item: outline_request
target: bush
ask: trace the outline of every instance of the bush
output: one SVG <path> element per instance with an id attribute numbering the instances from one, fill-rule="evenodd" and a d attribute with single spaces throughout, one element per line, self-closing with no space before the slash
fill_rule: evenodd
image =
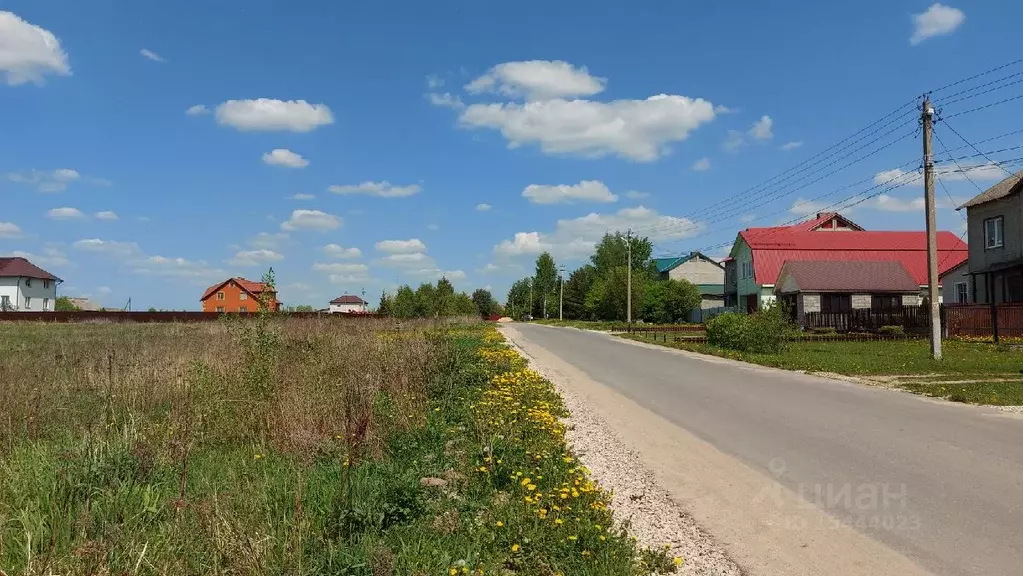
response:
<path id="1" fill-rule="evenodd" d="M 880 334 L 891 335 L 901 335 L 905 334 L 904 327 L 900 325 L 886 325 L 880 327 L 878 331 Z"/>
<path id="2" fill-rule="evenodd" d="M 823 327 L 819 328 L 815 328 L 810 331 L 814 334 L 827 335 L 836 334 L 837 330 L 832 327 Z"/>
<path id="3" fill-rule="evenodd" d="M 714 345 L 739 351 L 758 353 L 775 353 L 782 350 L 787 340 L 794 333 L 794 328 L 781 308 L 775 305 L 750 315 L 729 312 L 714 317 L 707 324 L 707 340 Z"/>

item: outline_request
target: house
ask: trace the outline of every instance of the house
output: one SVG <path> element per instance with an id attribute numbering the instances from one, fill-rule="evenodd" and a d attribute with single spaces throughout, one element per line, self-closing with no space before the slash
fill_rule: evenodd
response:
<path id="1" fill-rule="evenodd" d="M 969 261 L 965 260 L 958 265 L 945 271 L 939 275 L 939 279 L 941 286 L 941 297 L 943 303 L 959 304 L 970 303 L 974 302 L 972 291 L 972 278 L 969 272 Z"/>
<path id="2" fill-rule="evenodd" d="M 36 266 L 23 257 L 0 257 L 0 311 L 54 311 L 56 296 L 56 285 L 63 280 Z"/>
<path id="3" fill-rule="evenodd" d="M 967 290 L 970 302 L 985 303 L 1023 302 L 1023 194 L 1023 170 L 1006 178 L 959 207 L 967 211 L 969 249 Z"/>
<path id="4" fill-rule="evenodd" d="M 867 231 L 837 213 L 820 213 L 815 218 L 794 225 L 765 228 L 749 228 L 739 233 L 729 256 L 735 260 L 736 281 L 734 285 L 727 284 L 726 302 L 733 298 L 739 309 L 751 312 L 775 301 L 778 276 L 784 264 L 790 261 L 898 261 L 915 280 L 922 296 L 927 286 L 927 239 L 924 231 Z M 967 259 L 967 245 L 950 232 L 938 232 L 939 275 L 957 266 Z"/>
<path id="5" fill-rule="evenodd" d="M 234 277 L 213 285 L 206 289 L 201 298 L 203 312 L 215 312 L 246 313 L 260 311 L 261 298 L 269 311 L 277 311 L 280 307 L 276 292 L 266 284 L 249 280 L 239 277 Z"/>
<path id="6" fill-rule="evenodd" d="M 345 294 L 329 302 L 329 313 L 364 313 L 368 312 L 368 303 L 358 296 L 354 295 Z"/>
<path id="7" fill-rule="evenodd" d="M 689 321 L 701 322 L 703 318 L 702 310 L 718 309 L 725 305 L 724 298 L 725 266 L 713 259 L 699 252 L 691 252 L 690 254 L 676 257 L 658 258 L 654 260 L 660 280 L 685 280 L 697 286 L 701 294 L 701 310 L 695 310 Z"/>
<path id="8" fill-rule="evenodd" d="M 98 304 L 85 297 L 69 297 L 68 300 L 70 304 L 83 311 L 100 311 L 102 307 Z"/>
<path id="9" fill-rule="evenodd" d="M 829 260 L 825 261 L 799 260 L 789 260 L 784 263 L 779 272 L 775 290 L 778 300 L 786 304 L 796 322 L 803 325 L 805 313 L 816 312 L 834 313 L 865 309 L 885 311 L 901 311 L 904 306 L 916 306 L 920 304 L 920 286 L 899 260 L 870 261 Z"/>

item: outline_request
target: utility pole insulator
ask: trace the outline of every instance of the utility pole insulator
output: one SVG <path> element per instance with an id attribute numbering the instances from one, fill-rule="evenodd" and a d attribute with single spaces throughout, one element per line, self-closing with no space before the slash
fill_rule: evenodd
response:
<path id="1" fill-rule="evenodd" d="M 927 244 L 928 286 L 928 293 L 931 333 L 930 342 L 933 359 L 941 359 L 942 353 L 940 307 L 938 285 L 939 280 L 938 271 L 938 255 L 935 202 L 934 177 L 932 147 L 932 137 L 934 110 L 929 98 L 925 96 L 921 108 L 921 122 L 923 133 L 923 159 Z"/>

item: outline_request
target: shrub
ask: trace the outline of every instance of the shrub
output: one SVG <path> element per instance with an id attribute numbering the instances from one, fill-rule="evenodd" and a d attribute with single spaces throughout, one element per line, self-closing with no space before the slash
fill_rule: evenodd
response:
<path id="1" fill-rule="evenodd" d="M 891 335 L 901 335 L 905 333 L 903 326 L 899 325 L 886 325 L 880 327 L 878 331 L 880 334 Z"/>
<path id="2" fill-rule="evenodd" d="M 727 312 L 714 317 L 708 321 L 706 327 L 708 342 L 714 345 L 737 350 L 741 350 L 743 345 L 743 335 L 747 330 L 746 326 L 749 321 L 749 316 L 739 313 Z"/>
<path id="3" fill-rule="evenodd" d="M 814 334 L 827 335 L 838 333 L 836 329 L 832 327 L 823 327 L 819 328 L 815 328 L 810 331 Z"/>
<path id="4" fill-rule="evenodd" d="M 709 343 L 722 347 L 744 352 L 765 353 L 775 353 L 781 351 L 786 341 L 794 333 L 794 328 L 781 308 L 777 306 L 772 306 L 750 315 L 729 312 L 714 317 L 707 324 L 707 335 Z"/>

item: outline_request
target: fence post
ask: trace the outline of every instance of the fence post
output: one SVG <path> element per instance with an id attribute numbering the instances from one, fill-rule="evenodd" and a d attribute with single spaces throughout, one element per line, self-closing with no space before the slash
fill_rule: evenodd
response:
<path id="1" fill-rule="evenodd" d="M 999 341 L 998 313 L 998 310 L 996 305 L 993 301 L 990 306 L 991 318 L 992 329 L 993 335 L 993 342 L 998 345 Z"/>
<path id="2" fill-rule="evenodd" d="M 939 316 L 941 325 L 942 335 L 941 333 L 942 338 L 948 338 L 947 308 L 943 302 L 939 308 Z"/>

